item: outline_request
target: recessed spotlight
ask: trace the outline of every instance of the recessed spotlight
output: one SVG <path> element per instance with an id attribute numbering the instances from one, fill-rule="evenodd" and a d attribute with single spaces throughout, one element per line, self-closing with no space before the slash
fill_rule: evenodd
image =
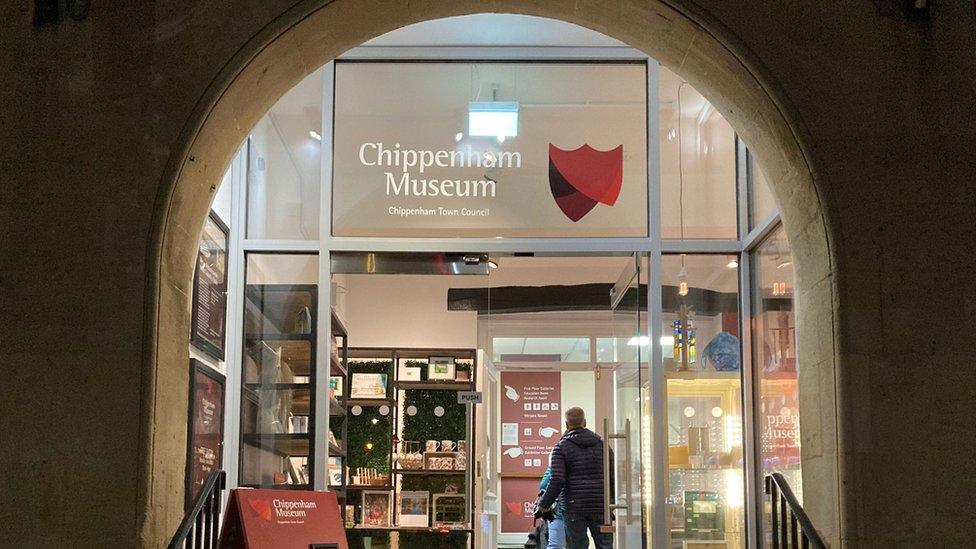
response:
<path id="1" fill-rule="evenodd" d="M 457 132 L 455 136 L 455 140 L 456 142 L 460 142 L 463 138 L 464 136 L 463 132 Z"/>
<path id="2" fill-rule="evenodd" d="M 313 130 L 309 130 L 309 136 L 314 139 L 318 141 L 322 141 L 322 135 L 317 132 Z"/>
<path id="3" fill-rule="evenodd" d="M 497 269 L 498 267 L 498 263 L 493 260 L 488 259 L 487 263 L 490 269 Z"/>
<path id="4" fill-rule="evenodd" d="M 737 259 L 733 258 L 727 264 L 727 268 L 732 269 L 736 269 L 739 265 Z"/>

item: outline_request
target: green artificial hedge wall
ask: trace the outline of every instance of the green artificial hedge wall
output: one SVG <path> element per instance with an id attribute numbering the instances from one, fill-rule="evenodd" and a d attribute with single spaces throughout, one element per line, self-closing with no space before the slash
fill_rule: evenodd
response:
<path id="1" fill-rule="evenodd" d="M 362 406 L 362 413 L 358 416 L 353 415 L 350 407 L 347 411 L 346 421 L 348 422 L 346 447 L 348 465 L 350 469 L 350 476 L 355 474 L 357 468 L 375 468 L 381 473 L 389 473 L 391 469 L 390 457 L 391 453 L 392 429 L 393 414 L 392 410 L 385 416 L 379 414 L 379 405 L 375 406 Z M 387 373 L 389 383 L 392 379 L 392 361 L 373 361 L 371 362 L 350 362 L 350 374 L 361 373 Z M 372 443 L 372 450 L 366 449 L 367 443 Z"/>

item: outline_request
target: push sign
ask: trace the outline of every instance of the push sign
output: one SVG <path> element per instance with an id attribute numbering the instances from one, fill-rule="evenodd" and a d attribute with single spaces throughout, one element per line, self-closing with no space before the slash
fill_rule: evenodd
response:
<path id="1" fill-rule="evenodd" d="M 458 404 L 481 404 L 483 401 L 483 396 L 481 392 L 477 391 L 458 391 Z"/>

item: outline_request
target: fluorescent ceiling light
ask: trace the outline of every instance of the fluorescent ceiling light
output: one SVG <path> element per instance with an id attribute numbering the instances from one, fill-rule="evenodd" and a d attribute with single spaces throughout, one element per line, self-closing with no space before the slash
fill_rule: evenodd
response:
<path id="1" fill-rule="evenodd" d="M 313 130 L 309 130 L 309 136 L 314 139 L 318 141 L 322 141 L 322 136 L 317 132 Z"/>
<path id="2" fill-rule="evenodd" d="M 628 346 L 648 346 L 650 339 L 648 336 L 634 336 L 629 339 L 627 343 Z M 674 338 L 671 336 L 661 336 L 659 341 L 661 346 L 666 348 L 674 346 Z"/>
<path id="3" fill-rule="evenodd" d="M 500 138 L 517 136 L 518 124 L 518 102 L 508 102 L 493 101 L 489 102 L 469 102 L 468 134 L 472 136 L 482 136 Z"/>

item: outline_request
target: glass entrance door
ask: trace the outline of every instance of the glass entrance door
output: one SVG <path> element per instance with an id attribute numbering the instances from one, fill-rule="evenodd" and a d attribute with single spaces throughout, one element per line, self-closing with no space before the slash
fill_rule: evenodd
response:
<path id="1" fill-rule="evenodd" d="M 613 419 L 604 419 L 600 432 L 613 454 L 605 462 L 605 473 L 608 527 L 613 523 L 615 546 L 620 549 L 633 549 L 644 547 L 641 482 L 641 450 L 642 402 L 641 391 L 648 372 L 642 365 L 646 363 L 649 349 L 646 316 L 646 287 L 641 287 L 641 269 L 640 254 L 635 254 L 621 273 L 609 294 L 615 356 L 610 364 L 600 364 L 600 370 L 613 376 Z"/>

